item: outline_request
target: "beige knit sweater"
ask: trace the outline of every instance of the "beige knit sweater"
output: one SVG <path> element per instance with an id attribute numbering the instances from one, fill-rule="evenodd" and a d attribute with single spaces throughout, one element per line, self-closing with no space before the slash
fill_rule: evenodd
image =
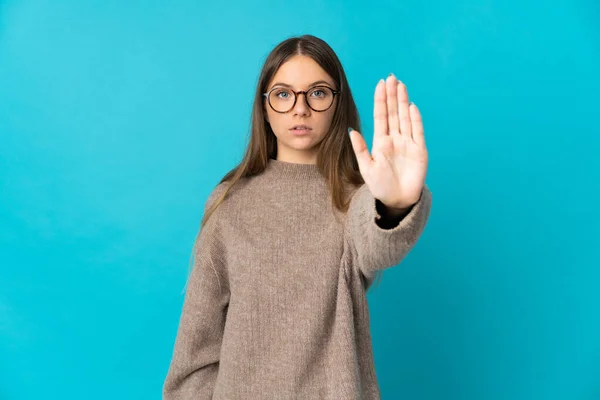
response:
<path id="1" fill-rule="evenodd" d="M 431 193 L 425 185 L 420 199 L 398 225 L 391 229 L 383 229 L 379 217 L 380 205 L 364 184 L 354 192 L 348 212 L 344 215 L 333 209 L 325 180 L 314 165 L 289 163 L 272 159 L 263 173 L 240 182 L 211 217 L 198 237 L 195 263 L 188 283 L 172 358 L 163 389 L 164 400 L 201 399 L 304 399 L 380 399 L 380 392 L 376 377 L 371 342 L 369 314 L 366 293 L 376 271 L 398 264 L 413 247 L 424 229 L 430 213 Z M 219 184 L 207 199 L 205 210 L 223 189 L 225 184 Z"/>

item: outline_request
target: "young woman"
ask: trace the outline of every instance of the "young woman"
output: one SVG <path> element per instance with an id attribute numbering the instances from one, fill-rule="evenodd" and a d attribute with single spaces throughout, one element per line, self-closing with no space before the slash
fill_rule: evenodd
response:
<path id="1" fill-rule="evenodd" d="M 406 87 L 392 75 L 376 84 L 374 100 L 374 137 L 371 155 L 360 133 L 348 127 L 360 128 L 359 116 L 343 69 L 334 51 L 321 39 L 307 35 L 286 40 L 275 47 L 265 61 L 255 93 L 250 142 L 242 162 L 223 178 L 207 199 L 202 225 L 194 247 L 195 257 L 188 283 L 171 364 L 163 388 L 164 399 L 379 399 L 380 393 L 374 366 L 366 292 L 378 272 L 400 263 L 419 238 L 429 217 L 432 195 L 425 183 L 428 160 L 421 117 L 416 105 L 409 103 Z"/>

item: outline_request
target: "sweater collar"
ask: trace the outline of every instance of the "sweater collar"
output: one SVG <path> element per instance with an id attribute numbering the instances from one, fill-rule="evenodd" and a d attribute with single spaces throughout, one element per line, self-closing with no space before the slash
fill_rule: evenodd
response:
<path id="1" fill-rule="evenodd" d="M 274 177 L 279 178 L 284 178 L 302 180 L 316 180 L 325 178 L 321 174 L 316 164 L 306 164 L 287 162 L 270 158 L 265 172 Z"/>

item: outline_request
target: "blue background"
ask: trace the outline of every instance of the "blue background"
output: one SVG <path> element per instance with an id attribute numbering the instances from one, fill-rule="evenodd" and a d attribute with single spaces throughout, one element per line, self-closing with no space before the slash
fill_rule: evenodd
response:
<path id="1" fill-rule="evenodd" d="M 315 1 L 296 2 L 235 0 L 227 3 L 147 1 L 70 1 L 0 1 L 0 399 L 159 399 L 177 329 L 190 254 L 206 198 L 221 177 L 241 158 L 247 138 L 252 97 L 262 62 L 274 45 L 292 35 L 311 33 L 326 40 L 341 58 L 359 107 L 368 144 L 372 143 L 373 90 L 377 81 L 392 72 L 407 84 L 411 98 L 422 111 L 431 162 L 427 181 L 435 197 L 430 222 L 420 241 L 401 265 L 385 272 L 381 284 L 369 293 L 376 367 L 384 399 L 600 399 L 600 229 L 598 184 L 600 179 L 598 110 L 600 87 L 600 5 L 594 1 L 523 1 L 399 2 Z"/>

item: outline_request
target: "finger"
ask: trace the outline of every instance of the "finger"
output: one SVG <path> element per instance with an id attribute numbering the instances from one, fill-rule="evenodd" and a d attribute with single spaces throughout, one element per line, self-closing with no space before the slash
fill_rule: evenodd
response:
<path id="1" fill-rule="evenodd" d="M 398 114 L 400 126 L 400 131 L 402 135 L 407 135 L 407 138 L 411 138 L 412 132 L 410 119 L 409 104 L 408 95 L 406 87 L 404 83 L 399 81 L 397 89 L 398 103 Z"/>
<path id="2" fill-rule="evenodd" d="M 420 147 L 425 147 L 424 129 L 422 119 L 420 112 L 417 107 L 413 102 L 410 106 L 410 116 L 412 128 L 412 134 L 414 142 Z"/>
<path id="3" fill-rule="evenodd" d="M 373 160 L 369 153 L 367 145 L 363 137 L 359 132 L 349 128 L 349 133 L 352 147 L 356 156 L 359 167 L 361 174 L 365 174 L 370 167 Z"/>
<path id="4" fill-rule="evenodd" d="M 388 128 L 387 123 L 388 121 L 387 114 L 386 93 L 385 82 L 382 78 L 378 83 L 375 89 L 374 102 L 374 142 L 378 138 L 385 137 L 388 133 Z"/>
<path id="5" fill-rule="evenodd" d="M 400 128 L 398 116 L 398 108 L 397 81 L 396 77 L 392 74 L 389 75 L 386 81 L 386 93 L 388 120 L 388 134 L 396 134 L 400 133 Z"/>

